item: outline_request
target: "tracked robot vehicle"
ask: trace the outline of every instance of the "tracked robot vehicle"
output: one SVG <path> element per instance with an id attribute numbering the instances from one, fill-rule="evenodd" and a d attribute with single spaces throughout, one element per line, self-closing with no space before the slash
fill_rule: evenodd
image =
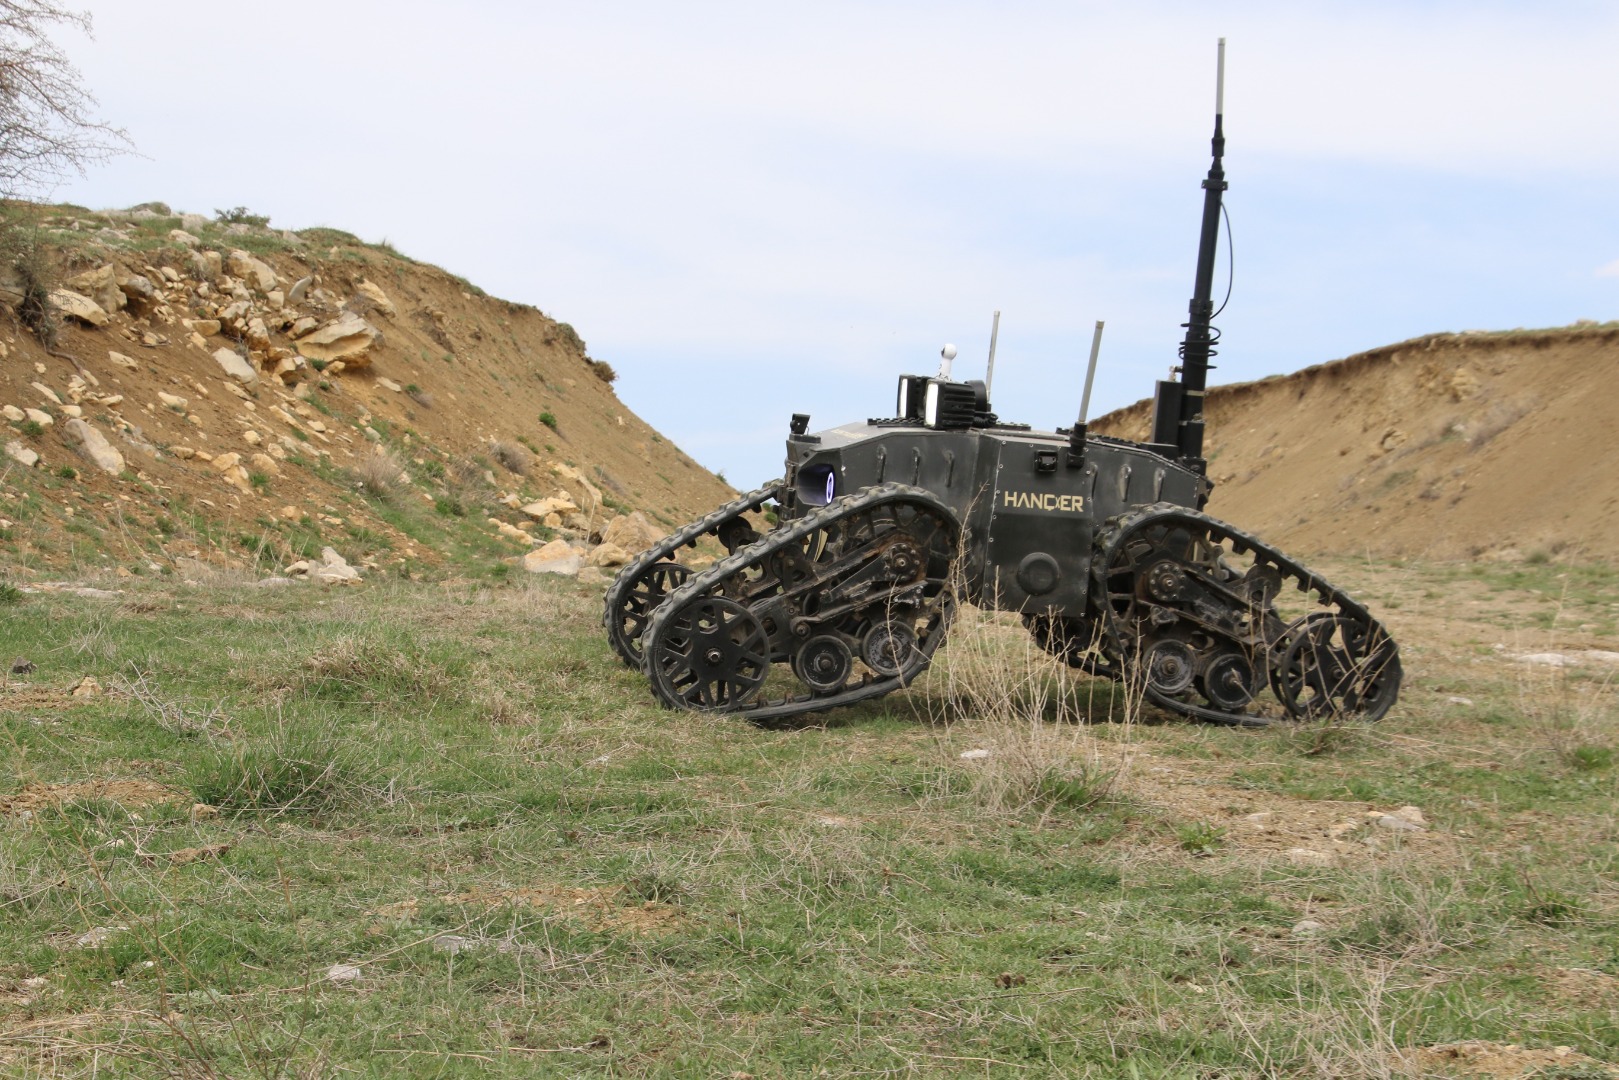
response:
<path id="1" fill-rule="evenodd" d="M 1364 606 L 1288 556 L 1203 511 L 1212 489 L 1203 455 L 1205 379 L 1217 338 L 1211 292 L 1223 190 L 1223 40 L 1214 129 L 1194 287 L 1178 368 L 1156 388 L 1151 441 L 1142 443 L 1090 434 L 1085 421 L 1101 323 L 1077 424 L 1051 433 L 1000 421 L 991 410 L 986 382 L 951 380 L 949 346 L 938 376 L 901 376 L 894 415 L 809 433 L 807 415 L 792 416 L 784 479 L 757 489 L 678 530 L 623 568 L 606 593 L 604 620 L 612 645 L 627 664 L 641 668 L 663 704 L 769 721 L 842 707 L 902 689 L 924 669 L 945 639 L 957 603 L 1019 613 L 1038 643 L 1063 660 L 1099 677 L 1129 680 L 1155 705 L 1188 717 L 1223 723 L 1264 724 L 1275 718 L 1382 717 L 1395 702 L 1402 674 L 1397 646 Z M 674 557 L 709 536 L 730 554 L 699 570 Z M 765 688 L 776 664 L 789 668 L 796 682 L 785 695 Z M 755 525 L 772 503 L 776 522 L 762 534 Z"/>

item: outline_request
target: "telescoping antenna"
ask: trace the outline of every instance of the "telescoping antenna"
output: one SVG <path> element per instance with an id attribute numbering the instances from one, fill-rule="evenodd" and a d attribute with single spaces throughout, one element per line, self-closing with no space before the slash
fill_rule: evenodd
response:
<path id="1" fill-rule="evenodd" d="M 1179 456 L 1198 471 L 1203 471 L 1204 401 L 1207 375 L 1219 335 L 1210 323 L 1215 313 L 1212 298 L 1212 282 L 1222 205 L 1222 194 L 1228 187 L 1222 165 L 1224 148 L 1223 121 L 1223 90 L 1225 59 L 1225 38 L 1218 39 L 1216 106 L 1212 141 L 1212 164 L 1202 185 L 1205 195 L 1194 285 L 1185 338 L 1179 349 L 1178 380 L 1159 380 L 1155 396 L 1152 442 Z"/>

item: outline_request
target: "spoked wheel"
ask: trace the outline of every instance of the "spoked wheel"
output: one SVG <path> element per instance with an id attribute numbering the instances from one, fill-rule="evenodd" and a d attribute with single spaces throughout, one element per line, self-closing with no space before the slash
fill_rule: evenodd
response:
<path id="1" fill-rule="evenodd" d="M 647 659 L 649 672 L 663 700 L 690 708 L 725 711 L 743 707 L 751 701 L 766 678 L 770 665 L 770 646 L 762 623 L 748 608 L 732 600 L 715 596 L 699 596 L 673 613 Z"/>
<path id="2" fill-rule="evenodd" d="M 608 613 L 607 625 L 610 641 L 618 655 L 628 666 L 639 668 L 642 662 L 641 637 L 648 618 L 666 597 L 690 577 L 691 571 L 686 566 L 670 561 L 659 561 L 648 566 L 616 597 L 617 603 Z"/>
<path id="3" fill-rule="evenodd" d="M 1370 632 L 1365 624 L 1350 616 L 1319 611 L 1293 624 L 1274 650 L 1270 677 L 1273 691 L 1294 719 L 1346 718 L 1373 721 L 1381 718 L 1395 702 L 1402 671 L 1394 643 L 1380 629 Z"/>

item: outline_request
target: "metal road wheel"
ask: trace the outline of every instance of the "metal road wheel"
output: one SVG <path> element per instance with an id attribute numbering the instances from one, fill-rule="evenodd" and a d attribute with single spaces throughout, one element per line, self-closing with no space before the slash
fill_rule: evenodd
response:
<path id="1" fill-rule="evenodd" d="M 628 666 L 639 667 L 642 661 L 640 637 L 652 612 L 663 602 L 666 597 L 690 577 L 691 569 L 671 561 L 659 561 L 647 566 L 621 595 L 615 609 L 609 614 L 608 627 L 610 643 Z"/>
<path id="2" fill-rule="evenodd" d="M 1346 718 L 1373 721 L 1381 718 L 1395 702 L 1402 672 L 1394 644 L 1384 633 L 1370 634 L 1366 626 L 1354 617 L 1321 611 L 1297 621 L 1289 629 L 1273 654 L 1275 658 L 1270 674 L 1273 691 L 1294 719 Z"/>
<path id="3" fill-rule="evenodd" d="M 853 671 L 853 659 L 850 649 L 840 638 L 832 635 L 820 635 L 805 642 L 793 660 L 794 674 L 812 691 L 819 694 L 835 692 L 843 688 Z"/>
<path id="4" fill-rule="evenodd" d="M 747 607 L 724 597 L 700 596 L 672 614 L 647 660 L 649 673 L 665 701 L 689 707 L 725 712 L 748 704 L 765 681 L 770 665 L 770 646 L 762 623 Z"/>

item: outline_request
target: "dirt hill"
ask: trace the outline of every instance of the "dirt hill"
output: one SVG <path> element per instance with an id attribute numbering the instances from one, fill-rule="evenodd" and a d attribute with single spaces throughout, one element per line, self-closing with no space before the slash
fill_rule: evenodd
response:
<path id="1" fill-rule="evenodd" d="M 612 368 L 590 358 L 575 329 L 532 307 L 492 298 L 463 279 L 333 229 L 278 232 L 253 219 L 225 223 L 149 205 L 131 211 L 98 213 L 70 207 L 50 208 L 26 271 L 0 282 L 0 443 L 0 559 L 16 570 L 50 573 L 69 564 L 104 563 L 130 573 L 168 572 L 185 560 L 273 567 L 334 547 L 349 560 L 402 572 L 506 572 L 515 557 L 556 538 L 587 548 L 615 516 L 641 510 L 657 532 L 706 512 L 731 490 L 634 415 L 614 396 Z M 521 509 L 554 496 L 554 515 Z M 43 305 L 38 284 L 60 289 Z"/>
<path id="2" fill-rule="evenodd" d="M 1217 484 L 1208 510 L 1297 554 L 1339 553 L 1390 556 L 1537 558 L 1556 556 L 1609 561 L 1619 558 L 1619 344 L 1619 323 L 1546 330 L 1430 335 L 1304 369 L 1291 375 L 1212 389 L 1207 399 L 1209 472 Z M 1151 402 L 1143 401 L 1097 420 L 1096 431 L 1132 438 L 1148 436 Z"/>

